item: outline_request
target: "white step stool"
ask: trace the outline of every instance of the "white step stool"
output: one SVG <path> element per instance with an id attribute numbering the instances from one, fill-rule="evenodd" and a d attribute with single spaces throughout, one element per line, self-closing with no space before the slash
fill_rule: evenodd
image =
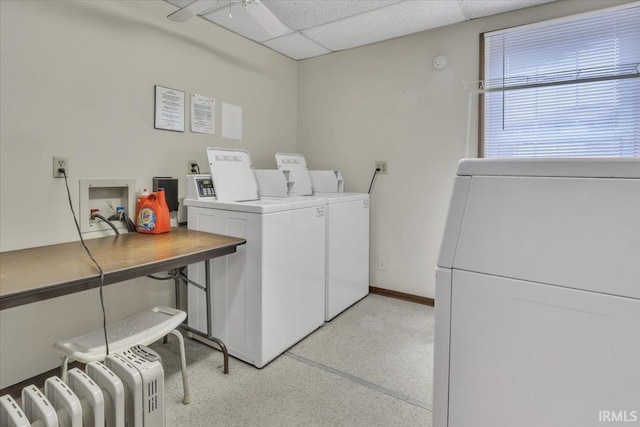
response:
<path id="1" fill-rule="evenodd" d="M 188 388 L 184 342 L 182 335 L 176 328 L 186 320 L 186 312 L 169 307 L 157 306 L 148 309 L 107 327 L 107 332 L 110 353 L 122 352 L 136 345 L 148 345 L 170 334 L 174 335 L 178 338 L 180 347 L 181 366 L 184 392 L 183 403 L 188 404 L 191 400 Z M 103 361 L 106 357 L 106 348 L 104 340 L 104 331 L 101 329 L 82 336 L 58 341 L 54 345 L 55 349 L 65 355 L 62 364 L 62 378 L 66 383 L 68 364 L 69 360 L 75 360 L 84 363 L 96 361 Z"/>

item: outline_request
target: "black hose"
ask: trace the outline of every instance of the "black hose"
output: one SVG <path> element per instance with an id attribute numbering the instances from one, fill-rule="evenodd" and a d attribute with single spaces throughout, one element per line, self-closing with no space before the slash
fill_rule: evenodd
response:
<path id="1" fill-rule="evenodd" d="M 128 231 L 131 232 L 132 232 L 136 231 L 136 227 L 133 221 L 123 212 L 122 213 L 122 220 L 124 221 Z"/>
<path id="2" fill-rule="evenodd" d="M 116 235 L 119 235 L 120 233 L 116 226 L 108 219 L 101 215 L 96 213 L 93 213 L 92 216 L 97 218 L 103 221 L 109 225 L 114 231 Z"/>

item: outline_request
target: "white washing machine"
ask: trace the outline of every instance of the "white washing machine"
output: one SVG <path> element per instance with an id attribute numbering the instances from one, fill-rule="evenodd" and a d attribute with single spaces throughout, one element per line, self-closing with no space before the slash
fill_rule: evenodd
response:
<path id="1" fill-rule="evenodd" d="M 289 200 L 305 200 L 312 199 L 323 200 L 326 210 L 325 320 L 329 321 L 369 293 L 369 195 L 365 193 L 344 193 L 342 175 L 337 171 L 308 171 L 305 157 L 299 154 L 277 153 L 276 160 L 279 170 L 260 170 L 256 171 L 262 195 L 282 197 L 289 197 Z M 324 190 L 333 192 L 314 193 L 315 186 Z"/>
<path id="2" fill-rule="evenodd" d="M 327 207 L 326 256 L 325 320 L 329 321 L 369 293 L 369 238 L 370 234 L 369 223 L 370 216 L 369 209 L 369 193 L 345 193 L 343 177 L 339 171 L 329 170 L 310 170 L 309 173 L 315 197 L 324 198 Z"/>
<path id="3" fill-rule="evenodd" d="M 326 208 L 326 243 L 325 320 L 329 321 L 349 307 L 369 294 L 369 195 L 365 193 L 316 193 L 314 197 L 324 199 Z"/>
<path id="4" fill-rule="evenodd" d="M 212 335 L 220 339 L 225 343 L 230 354 L 257 367 L 262 367 L 324 323 L 325 251 L 325 203 L 321 200 L 259 199 L 256 182 L 247 151 L 209 148 L 208 153 L 212 176 L 187 176 L 187 197 L 183 202 L 188 208 L 188 229 L 244 237 L 248 242 L 239 248 L 237 253 L 212 260 L 210 276 L 212 289 L 210 305 L 211 309 Z M 188 298 L 188 326 L 203 332 L 207 330 L 205 293 L 200 289 L 189 285 Z M 204 262 L 189 267 L 189 278 L 199 283 L 204 283 Z"/>

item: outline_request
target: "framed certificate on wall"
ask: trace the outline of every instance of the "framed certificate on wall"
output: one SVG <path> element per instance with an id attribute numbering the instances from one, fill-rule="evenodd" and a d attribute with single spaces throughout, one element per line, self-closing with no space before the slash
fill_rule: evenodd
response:
<path id="1" fill-rule="evenodd" d="M 185 112 L 185 92 L 156 85 L 155 88 L 155 119 L 154 128 L 175 131 L 184 132 Z"/>

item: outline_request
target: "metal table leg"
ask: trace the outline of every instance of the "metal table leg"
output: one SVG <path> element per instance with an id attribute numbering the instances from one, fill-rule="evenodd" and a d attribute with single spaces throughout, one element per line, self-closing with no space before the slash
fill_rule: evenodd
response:
<path id="1" fill-rule="evenodd" d="M 223 371 L 224 375 L 229 373 L 229 356 L 227 348 L 223 341 L 212 335 L 211 297 L 210 263 L 210 260 L 205 260 L 205 287 L 191 280 L 184 274 L 183 270 L 178 271 L 174 276 L 176 287 L 176 307 L 180 309 L 179 302 L 180 304 L 179 289 L 178 284 L 183 281 L 187 286 L 191 284 L 205 291 L 206 305 L 207 329 L 206 334 L 189 327 L 185 322 L 180 327 L 191 333 L 201 336 L 217 344 L 223 354 L 224 366 Z"/>

